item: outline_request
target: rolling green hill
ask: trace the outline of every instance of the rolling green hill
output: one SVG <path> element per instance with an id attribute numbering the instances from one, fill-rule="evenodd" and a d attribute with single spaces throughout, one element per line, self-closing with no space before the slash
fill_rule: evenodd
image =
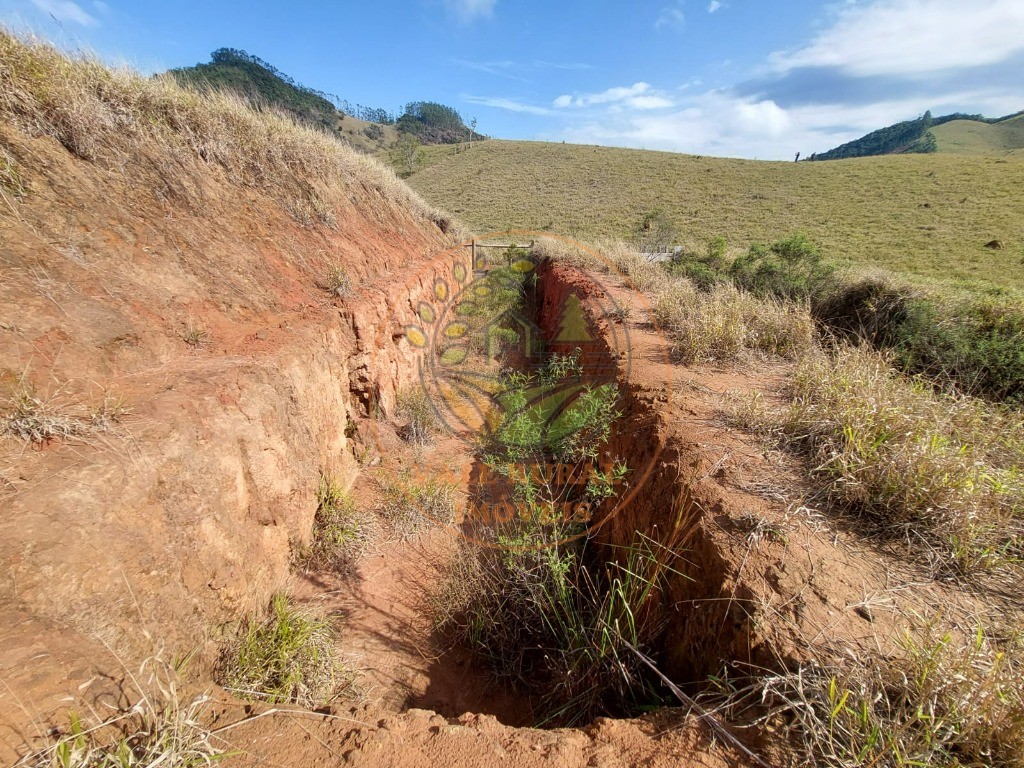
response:
<path id="1" fill-rule="evenodd" d="M 992 124 L 971 120 L 956 120 L 932 129 L 939 152 L 972 155 L 994 155 L 1019 152 L 1024 151 L 1024 115 L 1018 115 Z"/>
<path id="2" fill-rule="evenodd" d="M 709 238 L 722 235 L 737 253 L 755 242 L 771 242 L 800 229 L 822 245 L 828 257 L 845 264 L 885 267 L 919 281 L 997 293 L 1011 286 L 1024 290 L 1024 220 L 1021 191 L 1024 187 L 1024 156 L 988 157 L 937 154 L 870 157 L 824 163 L 763 162 L 581 145 L 490 140 L 458 153 L 451 147 L 428 147 L 426 165 L 408 180 L 430 202 L 447 208 L 479 231 L 534 229 L 587 239 L 603 236 L 631 237 L 645 215 L 662 208 L 678 232 L 676 242 L 701 250 Z M 994 239 L 1003 243 L 999 251 L 984 247 Z"/>
<path id="3" fill-rule="evenodd" d="M 809 160 L 829 160 L 890 154 L 919 154 L 937 152 L 952 152 L 960 154 L 1000 154 L 1024 147 L 1024 125 L 1021 121 L 1024 112 L 1000 118 L 986 118 L 981 115 L 955 113 L 933 118 L 929 111 L 916 119 L 897 123 L 875 131 L 826 152 L 813 154 Z"/>

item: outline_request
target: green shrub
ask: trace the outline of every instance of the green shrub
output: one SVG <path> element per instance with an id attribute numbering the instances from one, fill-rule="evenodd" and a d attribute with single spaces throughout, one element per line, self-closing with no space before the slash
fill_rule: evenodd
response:
<path id="1" fill-rule="evenodd" d="M 823 262 L 822 255 L 817 246 L 802 233 L 797 233 L 784 240 L 777 241 L 767 248 L 760 245 L 753 245 L 746 255 L 735 259 L 727 273 L 737 285 L 759 296 L 772 296 L 794 300 L 808 301 L 831 286 L 835 271 L 833 267 Z"/>
<path id="2" fill-rule="evenodd" d="M 289 703 L 307 707 L 322 706 L 335 697 L 345 680 L 342 669 L 335 656 L 333 630 L 326 620 L 314 617 L 291 606 L 286 596 L 280 594 L 273 597 L 270 615 L 263 621 L 250 621 L 246 630 L 225 654 L 218 672 L 219 682 L 226 688 L 243 697 L 265 700 L 271 703 Z"/>
<path id="3" fill-rule="evenodd" d="M 963 392 L 1024 407 L 1024 310 L 1019 305 L 993 300 L 977 301 L 951 306 L 935 300 L 919 299 L 908 304 L 904 319 L 893 332 L 892 346 L 897 364 L 905 370 L 923 374 L 942 385 L 950 385 Z"/>

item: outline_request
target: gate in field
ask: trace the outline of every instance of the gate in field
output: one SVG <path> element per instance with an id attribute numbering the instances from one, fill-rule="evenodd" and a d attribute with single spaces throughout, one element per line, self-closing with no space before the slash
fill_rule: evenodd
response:
<path id="1" fill-rule="evenodd" d="M 502 244 L 488 243 L 483 243 L 473 240 L 464 246 L 471 249 L 471 258 L 474 271 L 478 273 L 485 273 L 498 266 L 512 266 L 513 257 L 507 254 L 510 248 L 521 248 L 530 251 L 534 245 L 534 240 L 527 243 L 506 243 Z"/>

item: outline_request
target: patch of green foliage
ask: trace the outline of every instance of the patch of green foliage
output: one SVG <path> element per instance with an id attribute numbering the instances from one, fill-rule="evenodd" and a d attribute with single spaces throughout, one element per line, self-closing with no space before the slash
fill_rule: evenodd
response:
<path id="1" fill-rule="evenodd" d="M 594 716 L 633 714 L 660 699 L 636 650 L 652 652 L 666 623 L 653 607 L 664 590 L 676 552 L 638 533 L 631 546 L 618 550 L 598 547 L 585 531 L 589 511 L 618 495 L 628 468 L 617 462 L 601 471 L 594 461 L 607 443 L 616 417 L 617 391 L 610 385 L 589 388 L 581 384 L 580 354 L 553 357 L 536 374 L 505 373 L 501 421 L 482 448 L 482 457 L 490 471 L 505 478 L 520 513 L 498 527 L 476 532 L 492 546 L 467 543 L 456 556 L 445 584 L 435 599 L 436 618 L 441 629 L 469 648 L 496 676 L 538 699 L 541 721 L 566 725 L 590 721 Z M 568 506 L 584 513 L 567 517 L 557 511 Z"/>
<path id="2" fill-rule="evenodd" d="M 234 646 L 226 652 L 219 673 L 220 681 L 226 688 L 246 698 L 255 698 L 275 703 L 291 703 L 309 707 L 322 706 L 333 698 L 338 691 L 342 671 L 334 655 L 334 635 L 329 623 L 294 608 L 286 596 L 279 594 L 273 598 L 270 615 L 263 621 L 251 621 Z"/>
<path id="3" fill-rule="evenodd" d="M 930 111 L 926 111 L 922 116 L 914 120 L 903 121 L 869 133 L 860 138 L 823 153 L 817 153 L 811 156 L 810 160 L 829 160 L 876 155 L 910 153 L 931 153 L 937 150 L 936 140 L 930 129 L 945 122 L 968 116 L 956 114 L 933 118 Z"/>
<path id="4" fill-rule="evenodd" d="M 459 581 L 446 585 L 437 604 L 440 627 L 469 648 L 499 679 L 537 697 L 541 722 L 563 725 L 585 723 L 600 715 L 623 716 L 661 702 L 657 690 L 632 647 L 649 654 L 656 645 L 666 622 L 652 609 L 664 590 L 674 554 L 639 534 L 632 546 L 602 564 L 599 549 L 582 538 L 569 541 L 571 529 L 526 524 L 499 534 L 495 547 L 464 547 L 450 577 Z"/>
<path id="5" fill-rule="evenodd" d="M 710 247 L 707 255 L 682 254 L 668 269 L 689 276 L 702 289 L 727 280 L 756 295 L 807 302 L 817 322 L 829 332 L 849 340 L 863 338 L 879 348 L 893 350 L 895 363 L 907 373 L 922 375 L 940 387 L 1019 406 L 1024 404 L 1024 309 L 1011 297 L 975 297 L 956 300 L 899 286 L 884 276 L 854 278 L 841 272 L 825 259 L 819 246 L 801 232 L 767 246 L 754 244 L 747 253 L 729 262 L 721 258 L 720 249 Z"/>

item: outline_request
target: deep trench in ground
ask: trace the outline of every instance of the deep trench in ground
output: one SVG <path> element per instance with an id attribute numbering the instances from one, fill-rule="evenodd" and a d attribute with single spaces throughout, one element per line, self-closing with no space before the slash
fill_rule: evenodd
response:
<path id="1" fill-rule="evenodd" d="M 565 546 L 585 567 L 575 573 L 603 595 L 617 586 L 613 575 L 629 567 L 628 556 L 641 540 L 667 567 L 656 574 L 657 587 L 644 601 L 636 620 L 650 627 L 639 650 L 650 657 L 664 673 L 683 685 L 701 682 L 746 642 L 748 618 L 729 601 L 721 601 L 726 566 L 700 526 L 702 509 L 691 488 L 681 481 L 679 467 L 688 460 L 671 444 L 666 444 L 664 419 L 655 396 L 629 379 L 630 342 L 624 324 L 615 325 L 607 319 L 616 313 L 599 300 L 591 282 L 573 271 L 541 264 L 528 302 L 518 311 L 545 342 L 532 351 L 515 348 L 503 356 L 502 365 L 534 376 L 555 356 L 577 355 L 582 367 L 575 384 L 589 389 L 611 382 L 617 387 L 616 414 L 594 467 L 621 461 L 628 470 L 616 494 L 590 509 L 586 523 Z M 566 684 L 544 661 L 555 650 L 540 643 L 523 653 L 526 662 L 515 675 L 497 674 L 495 658 L 480 653 L 480 642 L 471 643 L 443 628 L 433 628 L 429 641 L 433 651 L 425 686 L 405 699 L 402 705 L 428 708 L 453 718 L 468 710 L 492 715 L 512 726 L 580 724 L 598 715 L 622 717 L 677 703 L 662 682 L 634 658 L 624 660 L 632 678 L 612 682 L 630 691 L 595 695 L 595 704 L 578 716 L 551 715 L 558 687 Z M 474 556 L 486 558 L 503 557 L 496 529 L 515 523 L 520 505 L 507 478 L 499 478 L 478 451 L 465 450 L 463 459 L 473 463 L 463 488 L 468 502 L 458 530 Z M 394 556 L 437 558 L 439 549 L 429 545 Z M 432 450 L 451 453 L 461 450 L 447 442 Z M 425 578 L 446 579 L 444 565 Z M 575 335 L 565 329 L 570 320 L 577 324 Z M 464 433 L 458 437 L 465 444 L 475 442 Z M 608 684 L 608 677 L 597 677 L 598 684 Z M 619 646 L 619 652 L 632 655 L 632 650 Z"/>

